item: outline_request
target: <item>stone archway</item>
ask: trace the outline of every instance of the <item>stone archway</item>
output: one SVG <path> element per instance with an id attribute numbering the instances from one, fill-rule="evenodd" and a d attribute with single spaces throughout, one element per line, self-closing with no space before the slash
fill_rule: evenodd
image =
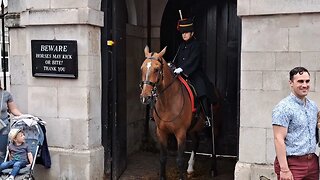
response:
<path id="1" fill-rule="evenodd" d="M 238 152 L 239 138 L 238 131 L 239 109 L 238 111 L 239 99 L 238 94 L 240 78 L 239 70 L 240 68 L 240 43 L 241 39 L 240 35 L 241 27 L 240 19 L 237 17 L 236 10 L 237 6 L 235 1 L 220 1 L 218 2 L 206 0 L 201 0 L 197 3 L 192 0 L 169 0 L 163 16 L 161 30 L 161 46 L 168 46 L 167 50 L 166 59 L 172 60 L 173 59 L 181 39 L 181 35 L 176 29 L 176 24 L 179 17 L 178 10 L 182 9 L 183 17 L 194 17 L 195 35 L 202 46 L 203 60 L 203 68 L 206 72 L 210 80 L 216 87 L 220 94 L 220 102 L 222 105 L 219 115 L 215 115 L 216 119 L 215 121 L 219 131 L 218 135 L 215 141 L 217 144 L 217 154 L 237 156 Z"/>

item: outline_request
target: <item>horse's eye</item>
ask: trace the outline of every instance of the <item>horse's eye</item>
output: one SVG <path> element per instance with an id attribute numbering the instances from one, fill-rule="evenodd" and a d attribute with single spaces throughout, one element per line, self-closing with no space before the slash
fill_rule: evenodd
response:
<path id="1" fill-rule="evenodd" d="M 156 74 L 159 70 L 160 69 L 155 69 L 154 71 Z"/>

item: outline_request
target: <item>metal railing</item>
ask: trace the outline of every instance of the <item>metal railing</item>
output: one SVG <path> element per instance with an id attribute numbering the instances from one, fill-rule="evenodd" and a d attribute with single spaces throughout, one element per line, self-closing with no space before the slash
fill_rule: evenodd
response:
<path id="1" fill-rule="evenodd" d="M 6 84 L 6 73 L 8 70 L 8 65 L 7 65 L 8 63 L 5 57 L 6 56 L 5 51 L 6 53 L 5 48 L 5 25 L 4 20 L 5 22 L 5 15 L 9 12 L 6 12 L 5 14 L 4 9 L 5 11 L 4 2 L 5 1 L 1 0 L 1 12 L 0 17 L 2 21 L 2 27 L 1 31 L 2 37 L 2 49 L 1 53 L 2 57 L 1 63 L 3 74 L 3 84 L 4 90 L 8 89 L 6 87 L 7 82 Z"/>

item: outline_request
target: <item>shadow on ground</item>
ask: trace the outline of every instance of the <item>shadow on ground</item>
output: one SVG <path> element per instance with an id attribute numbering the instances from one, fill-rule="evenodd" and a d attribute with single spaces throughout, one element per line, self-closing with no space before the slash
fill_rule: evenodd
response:
<path id="1" fill-rule="evenodd" d="M 128 159 L 128 164 L 126 170 L 120 178 L 120 180 L 159 180 L 159 154 L 155 153 L 147 152 L 140 152 L 130 156 Z M 236 162 L 236 158 L 232 158 L 218 157 L 217 160 L 217 170 L 218 175 L 214 177 L 211 177 L 210 166 L 210 158 L 207 156 L 202 156 L 198 155 L 195 164 L 195 171 L 193 175 L 189 180 L 234 180 L 234 170 Z M 168 158 L 167 169 L 167 180 L 174 180 L 178 179 L 178 172 L 177 167 L 175 161 L 175 156 L 171 154 Z M 187 161 L 190 155 L 186 154 L 185 158 L 186 166 L 187 168 Z"/>

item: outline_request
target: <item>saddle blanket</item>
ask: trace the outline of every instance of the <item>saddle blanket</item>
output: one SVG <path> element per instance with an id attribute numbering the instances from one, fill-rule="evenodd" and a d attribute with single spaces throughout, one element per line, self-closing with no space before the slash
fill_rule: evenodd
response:
<path id="1" fill-rule="evenodd" d="M 187 80 L 183 79 L 179 74 L 178 78 L 186 88 L 188 92 L 191 102 L 192 107 L 192 111 L 193 113 L 196 112 L 195 103 L 194 95 L 192 90 L 191 89 L 189 85 L 186 81 Z"/>

